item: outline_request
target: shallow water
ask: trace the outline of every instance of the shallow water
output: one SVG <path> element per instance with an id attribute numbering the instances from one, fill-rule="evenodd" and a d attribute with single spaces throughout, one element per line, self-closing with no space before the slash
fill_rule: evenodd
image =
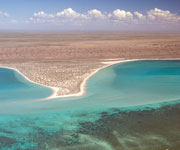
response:
<path id="1" fill-rule="evenodd" d="M 0 149 L 4 150 L 11 149 L 49 149 L 69 146 L 74 144 L 76 145 L 75 149 L 83 143 L 90 144 L 92 149 L 93 140 L 97 141 L 96 150 L 100 145 L 100 149 L 113 149 L 112 145 L 110 145 L 100 140 L 89 137 L 88 133 L 82 137 L 76 135 L 83 123 L 91 122 L 92 123 L 97 121 L 102 118 L 102 114 L 106 112 L 108 116 L 116 113 L 115 109 L 124 112 L 138 111 L 140 112 L 149 107 L 158 109 L 163 105 L 179 103 L 180 91 L 180 60 L 153 61 L 138 61 L 121 63 L 104 69 L 100 71 L 88 80 L 86 88 L 86 95 L 74 98 L 59 98 L 46 101 L 35 101 L 37 100 L 50 95 L 52 91 L 46 87 L 34 84 L 27 81 L 19 74 L 13 70 L 5 69 L 0 69 L 0 142 Z M 48 142 L 48 138 L 51 138 L 50 142 Z"/>
<path id="2" fill-rule="evenodd" d="M 0 103 L 7 102 L 13 102 L 21 100 L 23 101 L 30 100 L 41 99 L 46 97 L 52 94 L 52 90 L 44 86 L 41 86 L 37 84 L 32 83 L 28 81 L 21 75 L 17 72 L 11 69 L 1 68 L 0 69 Z"/>

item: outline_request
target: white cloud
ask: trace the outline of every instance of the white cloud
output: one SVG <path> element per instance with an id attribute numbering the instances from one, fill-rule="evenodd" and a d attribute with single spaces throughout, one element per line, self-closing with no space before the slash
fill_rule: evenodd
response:
<path id="1" fill-rule="evenodd" d="M 175 23 L 180 23 L 180 16 L 179 16 L 176 14 L 174 14 L 167 10 L 166 11 L 156 8 L 147 12 L 147 16 L 149 20 L 149 22 L 154 23 L 154 22 L 159 23 L 166 23 L 170 24 Z"/>
<path id="2" fill-rule="evenodd" d="M 5 12 L 1 12 L 0 10 L 0 17 L 9 17 L 9 14 Z"/>
<path id="3" fill-rule="evenodd" d="M 112 14 L 108 15 L 111 17 L 117 20 L 121 20 L 132 19 L 133 18 L 133 14 L 131 12 L 123 10 L 117 9 L 113 11 Z"/>
<path id="4" fill-rule="evenodd" d="M 39 11 L 41 12 L 36 13 L 35 12 L 33 16 L 39 18 L 51 18 L 55 17 L 51 14 L 48 14 L 43 11 Z"/>
<path id="5" fill-rule="evenodd" d="M 117 9 L 110 13 L 106 13 L 102 12 L 101 11 L 96 9 L 90 10 L 84 13 L 81 13 L 77 12 L 71 8 L 68 8 L 61 11 L 53 14 L 42 11 L 32 14 L 34 15 L 30 18 L 30 22 L 39 23 L 46 23 L 64 26 L 81 26 L 88 27 L 86 26 L 92 27 L 90 26 L 97 27 L 104 26 L 107 28 L 112 28 L 113 26 L 120 27 L 124 25 L 127 27 L 127 26 L 131 27 L 135 26 L 140 28 L 141 30 L 141 27 L 147 28 L 149 24 L 150 25 L 153 25 L 153 28 L 160 28 L 160 25 L 163 25 L 163 27 L 168 26 L 168 29 L 172 27 L 167 25 L 173 25 L 179 26 L 180 24 L 180 16 L 176 14 L 174 14 L 167 10 L 162 10 L 157 8 L 147 11 L 145 15 L 137 11 L 136 10 L 133 14 L 132 12 L 119 9 Z"/>
<path id="6" fill-rule="evenodd" d="M 50 13 L 43 11 L 37 12 L 32 15 L 28 20 L 18 20 L 17 18 L 9 17 L 8 13 L 0 11 L 0 22 L 1 26 L 12 25 L 12 27 L 17 26 L 26 26 L 27 28 L 32 27 L 37 28 L 35 27 L 44 28 L 50 28 L 50 29 L 54 27 L 64 29 L 87 29 L 114 30 L 118 29 L 119 31 L 124 29 L 129 32 L 129 29 L 136 30 L 134 29 L 145 30 L 150 30 L 152 29 L 157 31 L 162 29 L 165 30 L 172 30 L 176 29 L 180 32 L 180 15 L 173 13 L 168 10 L 163 10 L 155 8 L 144 13 L 140 13 L 139 11 L 132 12 L 120 9 L 117 9 L 111 12 L 101 12 L 100 10 L 94 9 L 81 13 L 76 11 L 71 8 L 68 8 L 58 12 Z"/>
<path id="7" fill-rule="evenodd" d="M 145 19 L 147 17 L 137 11 L 133 13 L 135 14 L 133 15 L 136 15 L 138 19 Z"/>
<path id="8" fill-rule="evenodd" d="M 120 20 L 129 20 L 133 18 L 133 14 L 131 12 L 123 10 L 118 9 L 113 11 L 112 13 L 108 15 L 103 13 L 100 11 L 96 9 L 90 10 L 86 13 L 79 13 L 75 11 L 71 8 L 68 8 L 64 10 L 56 13 L 54 14 L 48 14 L 43 11 L 37 12 L 39 13 L 34 13 L 32 17 L 29 19 L 35 22 L 43 22 L 41 23 L 50 22 L 63 23 L 68 22 L 72 22 L 72 20 L 74 24 L 81 23 L 87 23 L 91 22 L 94 23 L 94 21 L 101 21 L 103 20 L 109 22 L 109 21 Z"/>
<path id="9" fill-rule="evenodd" d="M 99 19 L 105 19 L 106 18 L 104 14 L 100 11 L 96 9 L 95 9 L 88 11 L 87 16 L 88 17 L 94 19 L 92 18 Z"/>
<path id="10" fill-rule="evenodd" d="M 55 14 L 55 17 L 59 17 L 70 18 L 72 19 L 73 18 L 83 17 L 81 14 L 75 11 L 71 8 L 68 8 L 64 10 Z"/>
<path id="11" fill-rule="evenodd" d="M 39 13 L 34 13 L 32 17 L 29 19 L 35 23 L 51 23 L 60 24 L 64 24 L 68 22 L 73 22 L 74 26 L 76 23 L 76 25 L 80 23 L 85 17 L 84 15 L 79 13 L 75 11 L 71 8 L 68 8 L 54 14 L 48 14 L 43 11 L 37 12 Z"/>

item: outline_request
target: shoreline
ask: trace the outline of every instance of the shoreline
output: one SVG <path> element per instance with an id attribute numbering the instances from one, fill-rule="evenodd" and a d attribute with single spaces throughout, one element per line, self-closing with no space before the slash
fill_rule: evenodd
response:
<path id="1" fill-rule="evenodd" d="M 10 69 L 15 71 L 19 73 L 21 75 L 28 81 L 35 84 L 40 85 L 44 87 L 45 87 L 49 88 L 54 92 L 49 96 L 45 98 L 50 98 L 51 96 L 55 96 L 56 94 L 59 90 L 59 88 L 55 87 L 53 87 L 41 84 L 31 80 L 21 72 L 17 69 L 15 68 L 10 67 L 0 66 L 0 68 Z"/>
<path id="2" fill-rule="evenodd" d="M 51 98 L 59 98 L 74 97 L 78 97 L 84 95 L 86 93 L 85 88 L 86 83 L 88 79 L 101 70 L 112 65 L 117 64 L 123 62 L 130 61 L 132 60 L 121 60 L 119 61 L 115 61 L 105 62 L 101 62 L 101 63 L 106 65 L 97 69 L 91 73 L 85 78 L 83 79 L 80 85 L 80 91 L 76 93 L 72 94 L 65 95 L 59 96 L 53 96 L 55 97 L 51 96 Z M 46 98 L 45 100 L 46 100 L 50 98 Z"/>
<path id="3" fill-rule="evenodd" d="M 161 59 L 157 58 L 151 59 L 126 59 L 122 58 L 121 60 L 119 59 L 105 59 L 108 60 L 112 60 L 110 61 L 103 61 L 99 63 L 106 65 L 104 66 L 99 68 L 94 71 L 87 76 L 87 77 L 83 79 L 80 85 L 80 91 L 76 93 L 64 95 L 57 96 L 57 92 L 59 91 L 59 88 L 45 85 L 35 82 L 31 80 L 21 72 L 18 69 L 10 67 L 0 66 L 0 68 L 5 68 L 9 69 L 14 70 L 24 77 L 27 80 L 32 83 L 40 85 L 51 89 L 53 93 L 49 96 L 48 97 L 36 100 L 37 101 L 43 101 L 52 99 L 57 98 L 61 98 L 74 97 L 78 97 L 82 96 L 86 93 L 86 89 L 85 88 L 87 80 L 95 74 L 101 70 L 105 68 L 119 63 L 135 61 L 148 60 L 179 60 L 180 58 L 171 58 Z"/>
<path id="4" fill-rule="evenodd" d="M 87 77 L 83 79 L 80 85 L 80 91 L 76 93 L 64 95 L 57 96 L 57 94 L 59 90 L 59 88 L 55 87 L 49 86 L 42 84 L 36 82 L 31 80 L 21 72 L 18 69 L 10 67 L 2 66 L 0 66 L 0 68 L 5 68 L 9 69 L 14 70 L 24 77 L 26 80 L 32 83 L 43 86 L 44 87 L 50 88 L 52 90 L 52 94 L 50 96 L 40 99 L 35 100 L 38 101 L 44 101 L 57 98 L 61 98 L 74 97 L 78 97 L 83 96 L 86 92 L 85 87 L 87 80 L 95 74 L 102 69 L 103 69 L 112 65 L 117 64 L 122 62 L 131 61 L 135 61 L 134 59 L 132 60 L 124 60 L 114 59 L 116 60 L 112 59 L 106 59 L 108 60 L 112 60 L 110 61 L 99 62 L 101 63 L 105 65 L 105 66 L 99 68 L 94 71 L 87 76 Z"/>

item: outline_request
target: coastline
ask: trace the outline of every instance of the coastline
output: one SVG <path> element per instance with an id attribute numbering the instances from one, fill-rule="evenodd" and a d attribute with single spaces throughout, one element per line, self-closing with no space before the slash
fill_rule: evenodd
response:
<path id="1" fill-rule="evenodd" d="M 119 63 L 126 62 L 134 61 L 149 60 L 179 60 L 180 58 L 175 58 L 177 59 L 172 58 L 162 59 L 157 58 L 151 59 L 123 59 L 123 57 L 120 61 L 120 59 L 105 59 L 110 61 L 103 61 L 100 63 L 106 65 L 97 69 L 93 72 L 89 74 L 86 78 L 83 79 L 80 85 L 80 91 L 76 93 L 64 95 L 57 96 L 57 92 L 59 91 L 59 88 L 45 85 L 35 82 L 31 80 L 21 72 L 18 69 L 10 67 L 0 66 L 0 68 L 5 68 L 9 69 L 14 70 L 20 74 L 27 80 L 32 83 L 40 85 L 51 89 L 53 93 L 49 96 L 48 97 L 36 100 L 37 101 L 43 101 L 52 99 L 56 98 L 60 98 L 75 97 L 83 96 L 86 92 L 86 89 L 85 88 L 87 80 L 95 74 L 101 70 L 105 68 Z"/>
<path id="2" fill-rule="evenodd" d="M 101 67 L 97 69 L 91 73 L 85 78 L 82 81 L 80 85 L 80 91 L 76 93 L 64 95 L 57 96 L 57 92 L 59 91 L 59 88 L 55 87 L 49 86 L 42 84 L 36 82 L 31 80 L 20 71 L 17 69 L 12 67 L 0 66 L 0 68 L 5 68 L 13 70 L 17 72 L 21 75 L 28 81 L 32 83 L 40 85 L 51 89 L 52 90 L 52 94 L 49 96 L 41 99 L 35 100 L 38 101 L 43 101 L 52 99 L 57 98 L 75 97 L 78 97 L 84 95 L 86 93 L 85 88 L 86 83 L 88 79 L 102 69 L 103 69 L 112 65 L 123 62 L 130 61 L 136 61 L 134 60 L 123 60 L 115 59 L 117 60 L 111 59 L 107 59 L 112 61 L 108 61 L 100 62 L 106 66 Z"/>
<path id="3" fill-rule="evenodd" d="M 28 81 L 35 84 L 40 85 L 44 87 L 50 88 L 53 92 L 52 95 L 49 96 L 46 98 L 51 98 L 51 96 L 53 96 L 54 97 L 59 90 L 59 88 L 55 87 L 53 87 L 45 85 L 38 83 L 35 82 L 31 80 L 21 72 L 17 69 L 15 68 L 10 67 L 0 66 L 0 68 L 10 69 L 15 71 L 19 73 L 21 75 Z"/>
<path id="4" fill-rule="evenodd" d="M 93 76 L 95 74 L 101 70 L 105 68 L 119 63 L 128 62 L 134 61 L 149 60 L 179 60 L 180 58 L 173 59 L 171 58 L 163 59 L 156 58 L 152 59 L 120 59 L 122 60 L 116 59 L 105 59 L 108 60 L 112 60 L 110 61 L 104 61 L 100 63 L 104 64 L 106 65 L 97 69 L 86 77 L 87 78 L 84 78 L 80 85 L 80 91 L 77 93 L 64 95 L 60 96 L 56 96 L 56 93 L 55 96 L 51 96 L 47 98 L 43 99 L 44 100 L 48 100 L 54 98 L 62 98 L 73 97 L 77 97 L 82 96 L 86 93 L 86 89 L 85 88 L 87 80 Z"/>
<path id="5" fill-rule="evenodd" d="M 86 93 L 85 88 L 87 80 L 95 74 L 101 70 L 112 65 L 117 64 L 123 62 L 132 61 L 136 61 L 134 60 L 121 60 L 117 61 L 113 61 L 101 62 L 101 63 L 106 65 L 97 69 L 93 72 L 89 74 L 86 78 L 84 78 L 80 85 L 80 91 L 77 93 L 65 95 L 59 96 L 52 96 L 49 98 L 59 98 L 74 97 L 78 97 L 84 95 Z M 44 99 L 46 100 L 50 99 L 48 98 Z"/>

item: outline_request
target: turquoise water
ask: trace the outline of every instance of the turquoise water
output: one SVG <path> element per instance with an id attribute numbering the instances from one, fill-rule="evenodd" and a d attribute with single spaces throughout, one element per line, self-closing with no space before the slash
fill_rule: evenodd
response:
<path id="1" fill-rule="evenodd" d="M 11 69 L 0 68 L 0 101 L 1 103 L 6 102 L 13 102 L 23 100 L 23 101 L 30 100 L 41 99 L 47 97 L 52 94 L 52 90 L 46 87 L 35 84 L 28 81 L 21 75 L 17 72 Z"/>
<path id="2" fill-rule="evenodd" d="M 146 106 L 158 107 L 160 104 L 172 102 L 179 102 L 180 94 L 180 60 L 168 60 L 154 61 L 148 60 L 146 61 L 142 61 L 126 62 L 111 66 L 100 71 L 88 80 L 86 88 L 86 93 L 83 97 L 62 98 L 58 98 L 45 101 L 36 101 L 36 99 L 40 99 L 48 96 L 52 94 L 52 91 L 48 88 L 29 82 L 19 74 L 13 70 L 0 68 L 0 141 L 2 138 L 5 142 L 0 145 L 0 149 L 4 150 L 17 148 L 22 149 L 32 148 L 43 142 L 38 138 L 42 138 L 41 134 L 45 137 L 56 135 L 61 130 L 76 131 L 80 122 L 87 121 L 94 121 L 98 119 L 100 112 L 107 111 L 112 108 L 116 108 L 126 110 L 133 108 L 140 109 Z M 49 149 L 48 143 L 46 148 Z"/>

